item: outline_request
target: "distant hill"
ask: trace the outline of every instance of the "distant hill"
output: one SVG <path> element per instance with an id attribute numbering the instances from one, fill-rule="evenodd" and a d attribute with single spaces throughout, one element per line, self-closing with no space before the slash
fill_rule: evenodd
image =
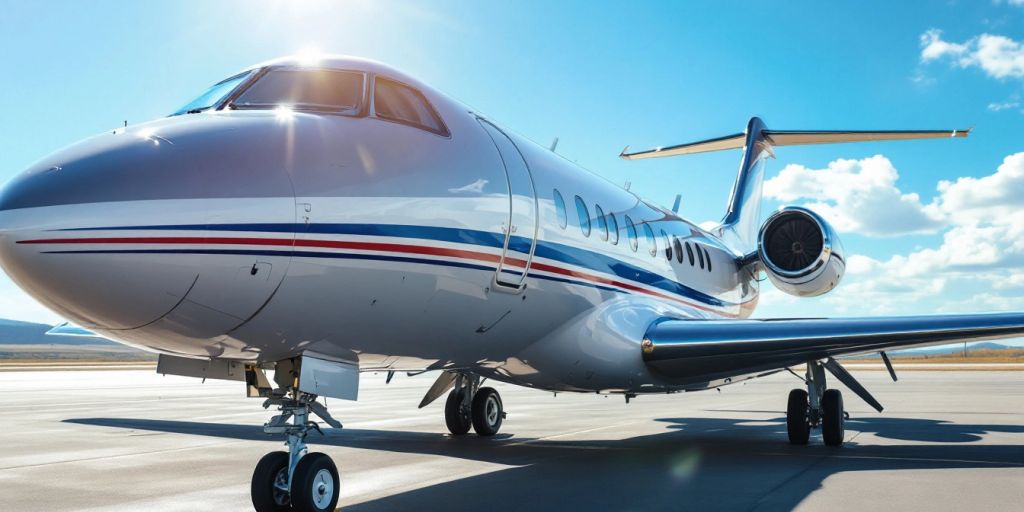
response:
<path id="1" fill-rule="evenodd" d="M 934 355 L 958 353 L 963 352 L 963 344 L 961 344 L 915 349 L 896 351 L 891 353 L 901 355 Z M 972 350 L 1003 350 L 1017 348 L 993 342 L 980 342 L 976 343 L 967 343 L 967 349 L 969 353 Z"/>
<path id="2" fill-rule="evenodd" d="M 0 319 L 0 345 L 119 345 L 107 339 L 76 336 L 46 335 L 45 333 L 54 327 L 50 325 L 4 319 Z"/>
<path id="3" fill-rule="evenodd" d="M 932 347 L 887 351 L 887 354 L 893 357 L 914 358 L 940 356 L 958 355 L 962 353 L 964 349 L 963 343 Z M 983 351 L 990 354 L 993 351 L 1004 351 L 1008 353 L 1021 350 L 1021 346 L 1011 346 L 993 342 L 978 342 L 967 344 L 967 351 L 969 356 Z M 852 359 L 880 359 L 878 352 L 874 352 L 865 354 L 852 357 Z"/>

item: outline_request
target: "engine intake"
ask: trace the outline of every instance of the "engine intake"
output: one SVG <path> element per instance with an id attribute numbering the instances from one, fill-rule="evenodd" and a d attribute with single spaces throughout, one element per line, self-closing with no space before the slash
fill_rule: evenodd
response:
<path id="1" fill-rule="evenodd" d="M 771 282 L 780 290 L 788 294 L 807 297 L 824 294 L 836 287 L 845 271 L 845 263 L 842 253 L 842 247 L 836 234 L 827 222 L 811 210 L 802 207 L 790 206 L 781 209 L 767 219 L 760 230 L 758 241 L 758 256 Z"/>

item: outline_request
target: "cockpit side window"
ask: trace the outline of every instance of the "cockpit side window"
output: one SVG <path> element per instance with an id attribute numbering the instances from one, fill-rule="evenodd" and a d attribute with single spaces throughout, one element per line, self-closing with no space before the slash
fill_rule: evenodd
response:
<path id="1" fill-rule="evenodd" d="M 215 107 L 234 90 L 242 83 L 250 77 L 255 71 L 251 70 L 233 76 L 219 82 L 209 88 L 196 98 L 172 114 L 172 116 L 176 115 L 198 113 Z"/>
<path id="2" fill-rule="evenodd" d="M 440 117 L 421 92 L 406 85 L 377 75 L 374 86 L 374 108 L 376 116 L 382 119 L 410 125 L 447 137 L 449 133 Z"/>
<path id="3" fill-rule="evenodd" d="M 295 110 L 350 115 L 358 115 L 361 109 L 365 79 L 364 72 L 310 68 L 286 68 L 270 68 L 232 102 L 231 107 L 237 109 L 272 109 L 281 107 Z"/>

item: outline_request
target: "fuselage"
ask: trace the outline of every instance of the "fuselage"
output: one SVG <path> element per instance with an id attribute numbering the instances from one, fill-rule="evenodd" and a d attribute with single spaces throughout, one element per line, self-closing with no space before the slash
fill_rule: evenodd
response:
<path id="1" fill-rule="evenodd" d="M 11 278 L 36 299 L 71 321 L 117 341 L 167 354 L 270 362 L 308 352 L 359 364 L 361 370 L 471 368 L 493 378 L 546 389 L 588 391 L 665 391 L 700 385 L 658 375 L 645 366 L 636 347 L 655 318 L 733 318 L 749 316 L 757 300 L 757 280 L 738 267 L 743 248 L 727 246 L 719 237 L 505 129 L 470 108 L 389 67 L 358 59 L 332 58 L 313 67 L 364 73 L 363 103 L 353 116 L 301 110 L 220 108 L 174 116 L 95 136 L 48 156 L 8 183 L 0 195 L 0 259 Z M 443 130 L 430 130 L 381 117 L 374 107 L 375 82 L 384 78 L 418 90 L 443 122 Z M 292 61 L 275 61 L 255 69 L 295 69 Z"/>

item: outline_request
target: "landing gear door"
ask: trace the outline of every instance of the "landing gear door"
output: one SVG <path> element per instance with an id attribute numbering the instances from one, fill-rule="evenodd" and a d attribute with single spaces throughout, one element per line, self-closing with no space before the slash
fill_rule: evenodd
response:
<path id="1" fill-rule="evenodd" d="M 494 143 L 505 168 L 509 191 L 509 220 L 503 225 L 504 243 L 495 278 L 495 283 L 498 287 L 513 291 L 523 290 L 535 250 L 539 223 L 537 196 L 532 175 L 526 162 L 514 143 L 505 133 L 485 119 L 477 118 Z"/>

